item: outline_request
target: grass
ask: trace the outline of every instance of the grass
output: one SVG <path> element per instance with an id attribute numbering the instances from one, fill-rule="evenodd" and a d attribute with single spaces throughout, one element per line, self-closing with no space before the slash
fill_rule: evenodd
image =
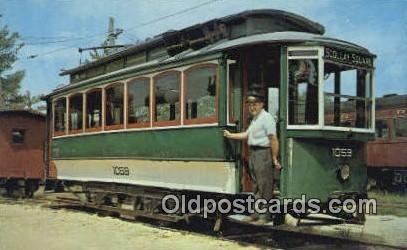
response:
<path id="1" fill-rule="evenodd" d="M 407 217 L 407 194 L 405 193 L 394 193 L 383 191 L 385 192 L 377 191 L 370 191 L 368 194 L 369 198 L 373 198 L 376 199 L 377 203 L 377 214 L 380 215 L 393 215 L 403 217 Z"/>

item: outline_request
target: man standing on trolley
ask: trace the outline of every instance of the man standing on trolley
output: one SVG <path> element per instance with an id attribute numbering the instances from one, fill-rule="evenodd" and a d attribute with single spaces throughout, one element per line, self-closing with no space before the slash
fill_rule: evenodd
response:
<path id="1" fill-rule="evenodd" d="M 281 169 L 281 166 L 278 160 L 279 146 L 276 130 L 276 122 L 273 116 L 264 110 L 265 97 L 259 91 L 251 91 L 248 95 L 246 101 L 249 113 L 253 118 L 246 132 L 234 133 L 224 130 L 224 136 L 229 139 L 238 140 L 247 140 L 250 150 L 249 167 L 250 175 L 253 181 L 254 193 L 255 199 L 266 199 L 268 202 L 273 196 L 274 174 L 274 168 Z M 270 215 L 268 211 L 266 213 L 251 215 L 249 221 L 255 222 L 257 224 L 266 224 L 270 219 Z M 266 208 L 268 210 L 268 206 L 260 207 L 262 209 Z"/>

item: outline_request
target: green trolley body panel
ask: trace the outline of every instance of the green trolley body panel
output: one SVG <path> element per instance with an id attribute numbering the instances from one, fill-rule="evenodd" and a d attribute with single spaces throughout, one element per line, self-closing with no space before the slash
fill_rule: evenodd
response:
<path id="1" fill-rule="evenodd" d="M 288 138 L 286 151 L 287 157 L 287 166 L 283 169 L 282 174 L 285 181 L 282 190 L 281 197 L 300 198 L 304 194 L 307 200 L 312 198 L 318 199 L 322 202 L 327 202 L 329 198 L 333 198 L 336 194 L 345 193 L 353 193 L 364 192 L 367 183 L 366 170 L 364 159 L 364 142 L 357 141 L 335 140 L 300 138 Z M 341 168 L 346 165 L 349 166 L 350 170 L 349 176 L 346 180 L 342 180 L 340 176 Z"/>
<path id="2" fill-rule="evenodd" d="M 230 148 L 223 138 L 222 131 L 219 127 L 212 127 L 192 128 L 134 131 L 130 131 L 110 133 L 104 133 L 82 136 L 78 136 L 54 139 L 52 143 L 52 153 L 53 159 L 110 158 L 132 158 L 156 160 L 181 160 L 186 161 L 190 160 L 211 161 L 225 161 L 225 151 Z"/>

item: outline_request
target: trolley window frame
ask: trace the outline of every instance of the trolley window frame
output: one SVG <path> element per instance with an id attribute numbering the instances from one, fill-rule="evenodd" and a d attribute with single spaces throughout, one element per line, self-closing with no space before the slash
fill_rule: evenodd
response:
<path id="1" fill-rule="evenodd" d="M 125 117 L 125 102 L 126 100 L 125 95 L 126 97 L 125 88 L 125 83 L 122 81 L 115 81 L 117 82 L 113 82 L 109 83 L 103 87 L 102 99 L 103 115 L 102 113 L 103 119 L 102 117 L 103 124 L 103 128 L 105 131 L 114 130 L 120 130 L 125 128 L 125 122 L 126 124 Z M 122 107 L 122 111 L 123 121 L 119 124 L 115 124 L 107 125 L 107 100 L 108 96 L 107 96 L 106 92 L 108 89 L 118 87 L 116 86 L 122 87 Z"/>
<path id="2" fill-rule="evenodd" d="M 137 76 L 126 80 L 125 85 L 125 118 L 126 128 L 142 128 L 151 127 L 152 115 L 152 103 L 153 105 L 152 96 L 152 80 L 153 82 L 152 77 L 146 76 Z M 148 93 L 149 98 L 148 113 L 148 121 L 136 122 L 130 122 L 129 119 L 129 86 L 132 84 L 140 84 L 136 82 L 139 81 L 147 81 L 148 83 Z"/>
<path id="3" fill-rule="evenodd" d="M 103 112 L 104 108 L 103 107 L 103 91 L 104 91 L 102 87 L 98 87 L 94 88 L 88 89 L 84 92 L 84 100 L 85 116 L 86 114 L 85 121 L 85 133 L 88 132 L 93 132 L 102 131 L 103 125 L 103 118 L 104 120 Z M 91 94 L 96 92 L 100 92 L 100 126 L 89 127 L 87 126 L 88 124 L 88 94 Z"/>
<path id="4" fill-rule="evenodd" d="M 196 65 L 191 66 L 182 71 L 183 77 L 183 93 L 182 98 L 183 104 L 183 124 L 187 125 L 215 123 L 218 122 L 219 112 L 219 99 L 218 101 L 219 95 L 219 65 L 215 63 L 204 63 Z M 207 117 L 187 118 L 187 114 L 188 110 L 186 109 L 187 105 L 187 97 L 188 81 L 188 74 L 195 70 L 202 69 L 206 68 L 210 68 L 214 70 L 215 74 L 215 94 L 214 98 L 215 98 L 214 114 Z"/>
<path id="5" fill-rule="evenodd" d="M 68 105 L 66 109 L 67 111 L 67 116 L 66 120 L 67 124 L 67 128 L 68 134 L 78 134 L 83 133 L 85 128 L 84 129 L 85 105 L 84 95 L 82 91 L 78 91 L 80 92 L 76 92 L 72 93 L 66 97 L 68 100 Z M 71 127 L 72 123 L 71 118 L 71 110 L 72 98 L 77 98 L 75 97 L 81 98 L 82 105 L 81 106 L 81 118 L 80 116 L 81 122 L 81 128 L 76 129 L 72 129 Z"/>
<path id="6" fill-rule="evenodd" d="M 365 133 L 375 133 L 375 108 L 374 71 L 374 67 L 369 69 L 370 73 L 370 81 L 371 97 L 370 95 L 371 102 L 370 115 L 370 127 L 368 128 L 347 127 L 335 126 L 328 126 L 324 124 L 324 114 L 325 110 L 324 103 L 324 89 L 325 85 L 324 80 L 324 66 L 326 61 L 332 62 L 324 59 L 324 46 L 289 46 L 287 48 L 287 52 L 286 59 L 287 57 L 286 80 L 287 83 L 285 87 L 287 92 L 287 96 L 285 96 L 286 100 L 286 105 L 287 109 L 286 116 L 287 126 L 285 127 L 289 130 L 315 130 L 338 131 L 360 132 Z M 289 119 L 289 100 L 288 96 L 289 90 L 289 59 L 318 59 L 318 121 L 316 125 L 291 125 L 288 123 Z M 317 55 L 288 55 L 294 51 L 317 51 Z M 334 63 L 341 65 L 340 63 L 336 62 Z"/>
<path id="7" fill-rule="evenodd" d="M 69 100 L 68 96 L 63 96 L 55 98 L 52 102 L 52 133 L 53 137 L 64 136 L 66 136 L 68 133 L 68 110 Z M 56 106 L 57 102 L 62 101 L 60 100 L 64 100 L 65 104 L 63 115 L 64 115 L 64 130 L 62 131 L 57 131 L 56 132 L 55 127 L 56 115 L 55 117 L 56 111 Z"/>
<path id="8" fill-rule="evenodd" d="M 153 127 L 168 127 L 181 125 L 181 123 L 183 119 L 183 104 L 182 106 L 183 98 L 183 83 L 182 85 L 183 79 L 183 71 L 178 69 L 171 69 L 166 71 L 160 72 L 154 76 L 153 75 L 152 96 L 151 98 L 153 101 L 151 118 L 153 125 Z M 179 116 L 177 119 L 177 114 L 175 113 L 175 118 L 172 120 L 157 120 L 157 116 L 156 116 L 158 112 L 156 112 L 157 107 L 156 98 L 156 85 L 158 80 L 167 76 L 171 76 L 172 75 L 177 76 L 178 80 L 179 94 L 178 93 L 179 109 Z M 176 106 L 175 108 L 175 112 L 176 112 Z"/>
<path id="9" fill-rule="evenodd" d="M 218 104 L 216 110 L 216 122 L 189 123 L 185 122 L 184 115 L 184 80 L 184 73 L 189 69 L 209 64 L 217 67 L 216 73 L 217 75 L 217 91 L 216 102 L 218 103 L 220 82 L 219 71 L 221 66 L 218 60 L 205 60 L 196 63 L 170 68 L 138 75 L 131 77 L 114 81 L 110 81 L 80 89 L 72 90 L 69 92 L 54 96 L 51 100 L 52 106 L 52 116 L 55 117 L 54 108 L 55 102 L 61 99 L 65 99 L 66 106 L 65 111 L 65 115 L 67 116 L 69 109 L 69 96 L 76 95 L 82 93 L 84 98 L 83 109 L 84 120 L 85 122 L 86 108 L 86 94 L 96 90 L 101 90 L 102 106 L 102 125 L 96 129 L 86 129 L 86 122 L 83 125 L 85 129 L 79 133 L 69 133 L 68 128 L 62 133 L 54 133 L 54 129 L 52 129 L 52 138 L 58 138 L 84 136 L 94 134 L 98 134 L 135 131 L 152 130 L 162 130 L 178 128 L 210 127 L 219 125 L 219 115 Z M 153 121 L 154 95 L 154 81 L 155 77 L 171 71 L 175 71 L 179 73 L 180 77 L 180 117 L 177 121 L 177 124 L 168 124 L 168 121 L 162 121 L 167 124 L 158 124 Z M 128 119 L 127 108 L 128 110 L 127 99 L 128 91 L 127 87 L 129 82 L 139 78 L 143 78 L 150 79 L 150 122 L 141 127 L 132 127 L 132 123 L 128 123 Z M 106 116 L 106 89 L 118 83 L 123 84 L 124 90 L 124 124 L 107 126 L 105 122 Z M 68 125 L 68 119 L 65 120 L 65 129 Z M 54 125 L 54 118 L 51 119 Z M 111 126 L 119 126 L 117 128 Z"/>

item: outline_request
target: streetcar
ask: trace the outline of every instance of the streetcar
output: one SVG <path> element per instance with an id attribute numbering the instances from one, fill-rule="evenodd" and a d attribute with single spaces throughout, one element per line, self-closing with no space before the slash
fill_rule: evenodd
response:
<path id="1" fill-rule="evenodd" d="M 3 110 L 0 109 L 0 153 L 1 157 L 0 166 L 0 197 L 2 195 L 21 198 L 26 197 L 32 198 L 37 191 L 41 192 L 40 186 L 44 183 L 45 175 L 43 157 L 44 159 L 43 149 L 46 138 L 45 121 L 45 115 L 41 113 L 30 110 L 19 109 Z"/>
<path id="2" fill-rule="evenodd" d="M 245 99 L 249 91 L 256 88 L 266 93 L 266 108 L 277 120 L 282 171 L 276 175 L 279 180 L 276 194 L 279 199 L 305 197 L 319 199 L 325 205 L 332 199 L 354 199 L 366 197 L 367 178 L 364 153 L 364 145 L 375 137 L 374 118 L 374 63 L 376 56 L 367 49 L 354 43 L 324 36 L 325 29 L 322 25 L 296 14 L 278 10 L 263 9 L 248 11 L 199 23 L 180 30 L 171 30 L 116 53 L 62 72 L 62 76 L 69 75 L 69 83 L 56 89 L 46 96 L 48 107 L 48 129 L 47 166 L 48 178 L 60 180 L 68 187 L 78 187 L 87 202 L 98 205 L 135 211 L 137 215 L 164 219 L 168 217 L 159 208 L 165 194 L 199 194 L 217 199 L 249 195 L 253 189 L 247 170 L 248 149 L 245 143 L 231 142 L 223 137 L 223 129 L 237 132 L 246 130 L 250 119 L 246 107 Z M 344 118 L 344 104 L 354 111 L 355 116 Z M 354 218 L 363 220 L 359 213 Z M 342 214 L 333 216 L 346 217 Z"/>
<path id="3" fill-rule="evenodd" d="M 389 94 L 380 98 L 376 98 L 376 140 L 367 144 L 367 160 L 369 183 L 374 187 L 384 190 L 404 192 L 407 191 L 407 103 L 407 94 Z"/>

